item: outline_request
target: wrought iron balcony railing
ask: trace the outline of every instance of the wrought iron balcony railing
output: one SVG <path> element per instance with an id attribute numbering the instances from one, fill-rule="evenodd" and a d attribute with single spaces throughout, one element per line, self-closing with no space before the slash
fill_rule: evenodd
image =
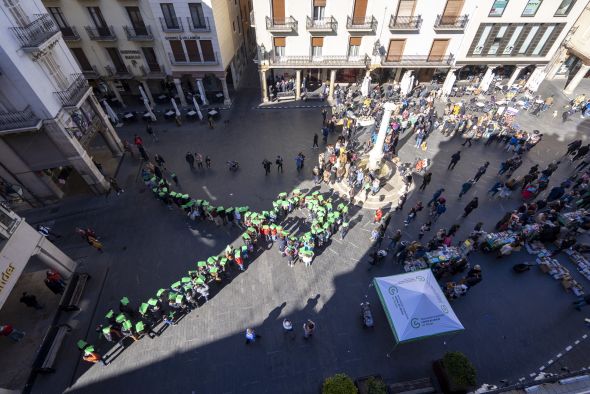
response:
<path id="1" fill-rule="evenodd" d="M 192 17 L 187 17 L 187 23 L 191 32 L 209 32 L 211 31 L 211 27 L 209 22 L 209 18 L 207 17 L 204 18 L 204 21 L 197 21 L 191 18 Z"/>
<path id="2" fill-rule="evenodd" d="M 309 32 L 335 32 L 337 29 L 337 22 L 335 18 L 331 16 L 317 19 L 313 19 L 307 16 L 306 23 L 306 27 Z"/>
<path id="3" fill-rule="evenodd" d="M 154 63 L 153 64 L 141 65 L 139 66 L 141 73 L 144 77 L 159 78 L 165 76 L 165 71 L 164 73 L 163 68 L 160 64 Z"/>
<path id="4" fill-rule="evenodd" d="M 131 72 L 126 65 L 121 65 L 118 67 L 113 67 L 110 65 L 105 65 L 104 67 L 106 72 L 109 77 L 115 77 L 125 79 L 133 77 Z"/>
<path id="5" fill-rule="evenodd" d="M 370 65 L 370 57 L 366 54 L 358 56 L 278 56 L 271 54 L 268 57 L 270 65 L 291 66 L 339 66 L 362 67 Z"/>
<path id="6" fill-rule="evenodd" d="M 38 48 L 54 35 L 59 32 L 59 28 L 49 14 L 39 14 L 37 18 L 26 26 L 22 27 L 9 27 L 19 42 L 21 48 Z"/>
<path id="7" fill-rule="evenodd" d="M 201 57 L 201 60 L 191 60 L 188 58 L 183 59 L 185 60 L 179 60 L 175 59 L 175 58 L 171 52 L 168 52 L 169 58 L 171 63 L 175 65 L 181 65 L 179 66 L 188 65 L 215 65 L 219 63 L 219 56 L 217 52 L 214 53 L 214 59 L 210 59 L 206 60 Z"/>
<path id="8" fill-rule="evenodd" d="M 452 16 L 445 16 L 439 14 L 434 24 L 434 28 L 440 30 L 463 30 L 466 26 L 469 19 L 467 15 L 459 16 L 458 17 Z"/>
<path id="9" fill-rule="evenodd" d="M 125 32 L 129 41 L 152 41 L 154 38 L 149 25 L 142 27 L 136 27 L 122 26 Z"/>
<path id="10" fill-rule="evenodd" d="M 78 33 L 76 28 L 73 26 L 67 26 L 60 29 L 62 33 L 62 36 L 65 41 L 79 41 L 80 37 Z"/>
<path id="11" fill-rule="evenodd" d="M 96 41 L 116 41 L 117 37 L 114 30 L 112 26 L 96 27 L 86 26 L 85 28 L 90 39 Z"/>
<path id="12" fill-rule="evenodd" d="M 84 69 L 83 68 L 82 73 L 86 79 L 98 79 L 100 76 L 95 66 L 93 64 L 90 69 Z"/>
<path id="13" fill-rule="evenodd" d="M 32 128 L 39 124 L 40 121 L 37 117 L 33 112 L 30 107 L 28 107 L 21 111 L 16 111 L 0 112 L 0 131 L 4 131 L 17 129 Z"/>
<path id="14" fill-rule="evenodd" d="M 376 31 L 378 22 L 376 18 L 373 16 L 359 18 L 347 16 L 347 21 L 347 26 L 346 24 L 348 30 L 359 31 Z"/>
<path id="15" fill-rule="evenodd" d="M 422 24 L 422 19 L 421 15 L 415 16 L 403 16 L 391 15 L 389 26 L 389 30 L 393 30 L 408 31 L 413 30 L 418 31 Z"/>
<path id="16" fill-rule="evenodd" d="M 298 21 L 291 16 L 284 19 L 271 18 L 267 16 L 266 19 L 266 29 L 270 32 L 277 32 L 281 33 L 298 32 Z"/>
<path id="17" fill-rule="evenodd" d="M 384 66 L 422 66 L 426 65 L 430 66 L 435 65 L 446 66 L 450 66 L 454 59 L 453 55 L 434 56 L 426 55 L 403 55 L 399 56 L 383 55 L 380 63 Z"/>
<path id="18" fill-rule="evenodd" d="M 56 92 L 54 94 L 64 107 L 74 107 L 78 105 L 80 101 L 89 89 L 88 83 L 83 74 L 73 74 L 72 77 L 73 77 L 72 82 L 67 90 Z"/>
<path id="19" fill-rule="evenodd" d="M 177 17 L 168 20 L 162 17 L 160 17 L 161 26 L 163 31 L 166 32 L 182 32 L 185 30 L 184 29 L 181 18 Z"/>

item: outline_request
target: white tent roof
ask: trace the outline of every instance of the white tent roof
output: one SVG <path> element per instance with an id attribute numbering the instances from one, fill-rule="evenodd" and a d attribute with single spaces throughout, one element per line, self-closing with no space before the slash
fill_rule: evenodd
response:
<path id="1" fill-rule="evenodd" d="M 374 283 L 394 334 L 396 341 L 400 343 L 461 330 L 464 328 L 452 309 L 430 269 L 384 277 L 374 278 Z"/>

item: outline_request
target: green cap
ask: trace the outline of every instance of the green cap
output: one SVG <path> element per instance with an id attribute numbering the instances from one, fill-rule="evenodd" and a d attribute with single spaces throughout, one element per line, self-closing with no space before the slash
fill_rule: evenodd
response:
<path id="1" fill-rule="evenodd" d="M 222 259 L 221 257 L 220 264 L 220 265 L 224 266 L 226 265 L 228 260 L 227 258 L 223 257 Z"/>
<path id="2" fill-rule="evenodd" d="M 127 319 L 125 315 L 124 314 L 120 314 L 118 315 L 117 315 L 116 319 L 115 319 L 117 323 L 121 323 Z"/>
<path id="3" fill-rule="evenodd" d="M 222 206 L 218 206 L 220 207 L 217 207 L 216 211 L 217 209 L 217 213 L 218 212 L 224 211 L 226 209 Z"/>
<path id="4" fill-rule="evenodd" d="M 197 261 L 197 266 L 200 267 L 204 267 L 208 264 L 204 261 L 199 261 L 198 263 Z"/>
<path id="5" fill-rule="evenodd" d="M 102 333 L 106 335 L 110 334 L 111 328 L 110 324 L 109 326 L 103 327 L 102 329 Z"/>
<path id="6" fill-rule="evenodd" d="M 122 327 L 126 330 L 130 330 L 132 328 L 132 324 L 129 320 L 125 320 L 122 324 Z"/>
<path id="7" fill-rule="evenodd" d="M 191 282 L 191 278 L 189 277 L 183 277 L 182 276 L 181 281 L 184 285 L 184 283 L 189 283 Z"/>
<path id="8" fill-rule="evenodd" d="M 242 245 L 241 248 L 241 250 L 243 253 L 247 251 L 247 247 L 246 245 Z"/>
<path id="9" fill-rule="evenodd" d="M 111 319 L 114 315 L 114 311 L 112 309 L 110 310 L 109 310 L 105 316 L 107 319 Z"/>
<path id="10" fill-rule="evenodd" d="M 205 282 L 205 277 L 201 275 L 201 276 L 198 277 L 195 282 L 197 283 L 195 284 L 204 284 Z"/>
<path id="11" fill-rule="evenodd" d="M 174 282 L 170 287 L 173 289 L 176 289 L 180 287 L 181 286 L 181 282 L 180 281 L 176 281 L 178 282 Z"/>
<path id="12" fill-rule="evenodd" d="M 156 294 L 158 298 L 159 297 L 162 296 L 163 292 L 164 294 L 166 290 L 164 289 L 159 289 Z"/>
<path id="13" fill-rule="evenodd" d="M 250 237 L 249 234 L 245 233 L 242 235 L 243 238 L 247 240 L 251 238 Z"/>
<path id="14" fill-rule="evenodd" d="M 124 305 L 128 305 L 130 301 L 129 300 L 127 297 L 123 297 L 120 301 L 120 303 Z"/>
<path id="15" fill-rule="evenodd" d="M 145 329 L 145 325 L 142 321 L 138 321 L 140 322 L 137 322 L 135 327 L 135 331 L 139 333 L 143 332 Z"/>
<path id="16" fill-rule="evenodd" d="M 300 194 L 301 192 L 299 188 L 297 188 L 293 190 L 293 194 Z"/>
<path id="17" fill-rule="evenodd" d="M 147 303 L 142 303 L 139 308 L 139 312 L 142 314 L 146 314 L 149 306 Z"/>
<path id="18" fill-rule="evenodd" d="M 180 294 L 176 296 L 175 300 L 177 303 L 181 303 L 182 302 L 184 297 L 182 296 L 184 295 L 180 295 Z"/>
<path id="19" fill-rule="evenodd" d="M 239 249 L 235 251 L 235 256 L 236 258 L 240 258 L 241 257 L 241 253 Z"/>
<path id="20" fill-rule="evenodd" d="M 77 347 L 81 350 L 82 350 L 89 344 L 83 340 L 78 340 L 77 343 Z"/>
<path id="21" fill-rule="evenodd" d="M 154 298 L 150 298 L 147 303 L 152 306 L 156 306 L 158 302 L 158 300 Z"/>
<path id="22" fill-rule="evenodd" d="M 207 259 L 207 264 L 211 265 L 215 264 L 217 260 L 216 256 L 212 256 Z"/>
<path id="23" fill-rule="evenodd" d="M 89 354 L 94 352 L 95 350 L 94 346 L 90 345 L 88 345 L 83 349 L 85 353 Z"/>
<path id="24" fill-rule="evenodd" d="M 218 268 L 216 267 L 211 267 L 209 270 L 209 272 L 214 274 L 218 272 Z"/>

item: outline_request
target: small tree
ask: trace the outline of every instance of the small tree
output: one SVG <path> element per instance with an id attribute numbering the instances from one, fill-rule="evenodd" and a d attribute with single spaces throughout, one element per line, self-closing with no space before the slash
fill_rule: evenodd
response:
<path id="1" fill-rule="evenodd" d="M 368 394 L 387 394 L 387 387 L 384 382 L 380 379 L 376 379 L 375 377 L 370 377 L 367 384 L 368 390 Z"/>
<path id="2" fill-rule="evenodd" d="M 473 387 L 477 385 L 476 371 L 472 364 L 464 354 L 459 352 L 447 352 L 443 358 L 443 365 L 452 386 L 464 388 Z"/>
<path id="3" fill-rule="evenodd" d="M 326 379 L 323 384 L 322 390 L 322 394 L 357 394 L 358 391 L 352 379 L 345 374 L 340 373 Z"/>

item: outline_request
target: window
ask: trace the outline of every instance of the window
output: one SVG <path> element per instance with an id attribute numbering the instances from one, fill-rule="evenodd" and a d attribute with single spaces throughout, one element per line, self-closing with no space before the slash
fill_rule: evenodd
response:
<path id="1" fill-rule="evenodd" d="M 88 10 L 95 27 L 99 30 L 107 28 L 108 30 L 106 22 L 99 7 L 87 7 Z"/>
<path id="2" fill-rule="evenodd" d="M 567 16 L 575 4 L 576 0 L 563 0 L 560 5 L 556 11 L 555 16 Z"/>
<path id="3" fill-rule="evenodd" d="M 188 56 L 189 61 L 192 62 L 201 62 L 201 55 L 197 46 L 197 41 L 195 40 L 185 40 L 184 42 Z"/>
<path id="4" fill-rule="evenodd" d="M 80 67 L 82 71 L 93 71 L 93 69 L 84 52 L 82 48 L 70 48 Z"/>
<path id="5" fill-rule="evenodd" d="M 196 28 L 202 28 L 206 27 L 206 24 L 204 15 L 202 5 L 201 3 L 190 3 L 189 5 L 189 9 L 193 26 Z"/>
<path id="6" fill-rule="evenodd" d="M 521 16 L 526 17 L 531 17 L 535 16 L 536 13 L 542 2 L 542 0 L 528 0 L 527 4 L 524 9 Z"/>
<path id="7" fill-rule="evenodd" d="M 317 21 L 323 19 L 324 17 L 325 12 L 326 0 L 313 0 L 313 19 Z"/>
<path id="8" fill-rule="evenodd" d="M 63 29 L 69 27 L 61 10 L 59 7 L 47 7 L 48 10 L 51 15 L 60 29 Z"/>
<path id="9" fill-rule="evenodd" d="M 274 37 L 273 43 L 274 45 L 275 56 L 277 57 L 281 57 L 285 56 L 286 37 Z"/>
<path id="10" fill-rule="evenodd" d="M 535 47 L 532 53 L 532 55 L 539 55 L 541 52 L 552 32 L 554 31 L 555 27 L 554 25 L 550 25 L 552 26 L 548 26 L 537 45 Z"/>
<path id="11" fill-rule="evenodd" d="M 349 45 L 348 56 L 351 57 L 357 57 L 359 56 L 361 41 L 362 41 L 362 37 L 350 37 L 349 41 Z"/>
<path id="12" fill-rule="evenodd" d="M 492 26 L 490 25 L 486 25 L 483 30 L 481 35 L 473 51 L 474 56 L 475 55 L 479 55 L 482 53 L 484 44 L 492 28 Z"/>
<path id="13" fill-rule="evenodd" d="M 503 14 L 508 3 L 508 0 L 495 0 L 490 11 L 489 16 L 490 17 L 501 17 Z"/>
<path id="14" fill-rule="evenodd" d="M 41 58 L 41 64 L 45 66 L 46 71 L 48 72 L 50 76 L 56 83 L 58 90 L 65 90 L 69 87 L 69 83 L 63 72 L 62 68 L 56 61 L 52 52 L 48 52 L 46 55 Z"/>
<path id="15" fill-rule="evenodd" d="M 114 48 L 110 47 L 106 49 L 114 65 L 117 72 L 122 73 L 127 73 L 128 71 L 120 54 L 117 48 Z"/>
<path id="16" fill-rule="evenodd" d="M 525 54 L 527 51 L 529 47 L 531 42 L 539 29 L 539 25 L 536 25 L 532 27 L 523 43 L 520 48 L 518 52 L 520 54 Z"/>
<path id="17" fill-rule="evenodd" d="M 401 61 L 405 46 L 406 39 L 392 39 L 389 44 L 386 59 L 387 62 L 397 62 Z"/>
<path id="18" fill-rule="evenodd" d="M 151 47 L 142 47 L 141 49 L 149 69 L 152 72 L 161 72 L 161 69 L 156 56 L 154 49 Z"/>
<path id="19" fill-rule="evenodd" d="M 518 25 L 515 29 L 509 41 L 503 51 L 504 56 L 505 55 L 510 55 L 512 52 L 514 48 L 515 44 L 521 33 L 524 27 L 523 25 Z"/>
<path id="20" fill-rule="evenodd" d="M 312 37 L 312 43 L 311 41 L 312 47 L 312 56 L 316 57 L 320 57 L 322 56 L 323 38 L 324 37 Z"/>
<path id="21" fill-rule="evenodd" d="M 507 25 L 502 25 L 504 26 L 501 26 L 496 36 L 493 41 L 493 42 L 488 51 L 488 55 L 495 55 L 499 49 L 500 43 L 506 32 L 508 27 Z"/>
<path id="22" fill-rule="evenodd" d="M 4 0 L 4 5 L 8 10 L 15 20 L 16 24 L 21 27 L 29 26 L 30 20 L 28 16 L 22 8 L 18 0 Z"/>
<path id="23" fill-rule="evenodd" d="M 178 40 L 169 40 L 170 46 L 172 51 L 172 55 L 174 59 L 174 61 L 179 62 L 186 62 L 186 57 L 184 51 L 183 44 L 182 46 L 182 41 Z"/>
<path id="24" fill-rule="evenodd" d="M 396 16 L 399 17 L 410 17 L 414 15 L 414 12 L 416 4 L 416 0 L 400 0 L 399 2 L 397 11 Z"/>
<path id="25" fill-rule="evenodd" d="M 212 62 L 216 60 L 215 57 L 211 40 L 200 40 L 199 42 L 201 49 L 203 60 L 204 61 Z"/>
<path id="26" fill-rule="evenodd" d="M 232 29 L 234 33 L 236 32 L 236 28 L 235 21 L 232 21 Z"/>
<path id="27" fill-rule="evenodd" d="M 147 35 L 148 33 L 146 27 L 139 9 L 139 7 L 125 7 L 130 20 L 131 24 L 135 31 L 139 35 Z"/>
<path id="28" fill-rule="evenodd" d="M 167 28 L 172 29 L 178 29 L 179 25 L 178 20 L 176 16 L 173 4 L 169 3 L 161 3 L 160 5 L 164 18 Z"/>

